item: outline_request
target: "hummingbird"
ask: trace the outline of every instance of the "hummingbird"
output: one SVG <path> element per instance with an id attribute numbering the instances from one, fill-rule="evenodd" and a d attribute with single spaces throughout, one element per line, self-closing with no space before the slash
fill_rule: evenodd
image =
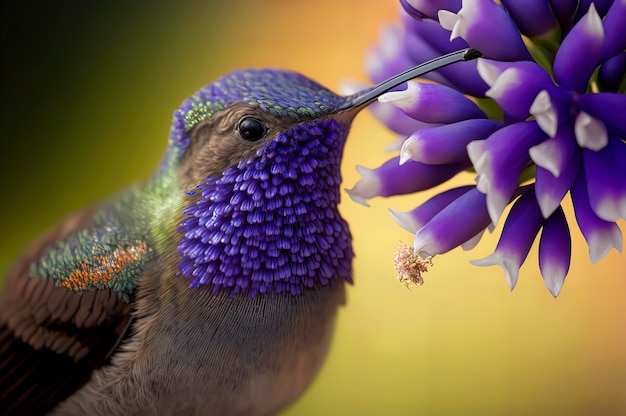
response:
<path id="1" fill-rule="evenodd" d="M 161 415 L 272 415 L 297 400 L 317 373 L 327 353 L 338 308 L 345 303 L 345 285 L 352 282 L 352 244 L 348 225 L 339 212 L 342 152 L 354 116 L 383 93 L 415 77 L 449 64 L 478 57 L 478 51 L 468 49 L 443 56 L 351 96 L 340 96 L 299 73 L 273 69 L 252 69 L 231 72 L 199 90 L 174 112 L 166 154 L 150 178 L 66 218 L 26 250 L 8 272 L 0 300 L 0 413 L 14 415 Z"/>

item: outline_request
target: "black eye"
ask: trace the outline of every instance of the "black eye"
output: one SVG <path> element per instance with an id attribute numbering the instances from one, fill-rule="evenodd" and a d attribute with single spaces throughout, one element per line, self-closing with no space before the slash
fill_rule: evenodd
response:
<path id="1" fill-rule="evenodd" d="M 238 122 L 236 129 L 238 133 L 241 138 L 247 141 L 254 142 L 259 140 L 264 137 L 267 132 L 266 126 L 260 121 L 254 118 L 250 117 L 244 117 Z"/>

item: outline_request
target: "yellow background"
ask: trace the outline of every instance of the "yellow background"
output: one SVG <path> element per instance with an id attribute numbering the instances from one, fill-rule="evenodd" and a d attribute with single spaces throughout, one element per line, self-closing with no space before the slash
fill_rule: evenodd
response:
<path id="1" fill-rule="evenodd" d="M 304 2 L 274 1 L 156 2 L 59 2 L 3 6 L 2 118 L 2 182 L 0 270 L 6 270 L 12 260 L 31 240 L 66 214 L 150 174 L 164 152 L 171 114 L 183 99 L 224 72 L 243 67 L 278 67 L 300 71 L 336 91 L 340 80 L 348 76 L 364 81 L 363 55 L 375 41 L 381 22 L 396 19 L 397 5 L 395 1 L 322 0 Z M 614 250 L 597 265 L 591 265 L 580 231 L 574 230 L 573 266 L 558 300 L 551 297 L 538 273 L 536 245 L 531 252 L 514 293 L 509 292 L 501 268 L 474 268 L 468 261 L 491 254 L 498 239 L 488 235 L 473 252 L 456 250 L 435 259 L 436 266 L 425 276 L 426 284 L 409 292 L 397 281 L 392 265 L 397 241 L 411 242 L 413 237 L 394 224 L 386 209 L 410 210 L 435 192 L 372 201 L 370 209 L 357 205 L 344 196 L 341 208 L 354 233 L 356 285 L 349 290 L 347 307 L 341 311 L 330 356 L 311 389 L 286 415 L 411 415 L 557 415 L 626 414 L 626 259 Z M 345 188 L 359 180 L 353 165 L 375 167 L 391 156 L 381 150 L 395 137 L 365 112 L 356 119 L 346 149 L 343 170 Z M 462 175 L 455 183 L 472 183 L 472 175 Z"/>

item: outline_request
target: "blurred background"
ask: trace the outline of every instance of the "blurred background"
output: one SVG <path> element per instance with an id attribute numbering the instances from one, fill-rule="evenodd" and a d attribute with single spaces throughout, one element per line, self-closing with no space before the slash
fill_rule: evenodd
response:
<path id="1" fill-rule="evenodd" d="M 300 71 L 336 91 L 341 78 L 351 77 L 366 82 L 362 61 L 382 22 L 397 19 L 397 1 L 322 0 L 299 2 L 283 0 L 249 1 L 40 1 L 1 2 L 1 139 L 0 270 L 3 276 L 12 261 L 27 244 L 65 215 L 151 174 L 165 150 L 171 115 L 183 99 L 228 70 L 249 67 L 277 67 Z M 426 284 L 410 291 L 397 281 L 392 262 L 399 239 L 411 244 L 413 237 L 394 224 L 386 209 L 409 210 L 434 194 L 437 190 L 417 195 L 371 201 L 370 209 L 356 204 L 344 195 L 341 209 L 354 234 L 356 284 L 349 290 L 347 306 L 341 312 L 329 358 L 307 394 L 284 414 L 439 415 L 613 415 L 626 413 L 626 259 L 614 250 L 592 267 L 580 231 L 574 230 L 573 266 L 558 300 L 549 294 L 538 271 L 536 244 L 531 252 L 513 294 L 509 292 L 502 269 L 473 267 L 468 262 L 493 252 L 501 226 L 470 253 L 458 249 L 435 259 L 435 266 L 425 276 Z M 365 112 L 355 120 L 343 163 L 344 186 L 351 188 L 358 179 L 354 165 L 374 167 L 391 157 L 382 151 L 395 137 Z M 473 183 L 469 173 L 455 180 L 455 184 Z M 571 206 L 567 204 L 568 218 L 573 221 Z"/>

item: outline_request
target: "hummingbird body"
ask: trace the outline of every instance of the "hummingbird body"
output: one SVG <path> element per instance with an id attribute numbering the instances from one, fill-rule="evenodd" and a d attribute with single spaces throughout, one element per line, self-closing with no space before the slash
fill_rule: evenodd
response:
<path id="1" fill-rule="evenodd" d="M 444 65 L 479 56 L 470 50 L 450 54 L 348 97 L 341 97 L 298 73 L 275 70 L 233 71 L 191 97 L 175 112 L 166 155 L 152 178 L 66 219 L 29 248 L 8 273 L 0 302 L 0 411 L 7 414 L 102 415 L 177 414 L 210 415 L 273 415 L 294 401 L 312 380 L 326 355 L 336 312 L 345 299 L 345 282 L 351 283 L 352 248 L 349 227 L 338 211 L 341 157 L 350 125 L 354 115 L 381 94 L 411 78 Z"/>
<path id="2" fill-rule="evenodd" d="M 338 211 L 341 157 L 352 115 L 332 113 L 342 100 L 328 90 L 298 74 L 270 69 L 232 72 L 194 95 L 175 113 L 167 155 L 151 179 L 67 220 L 20 260 L 8 276 L 0 309 L 3 339 L 7 342 L 2 361 L 5 368 L 41 355 L 39 364 L 27 369 L 26 386 L 20 371 L 7 372 L 2 381 L 12 414 L 42 412 L 54 408 L 51 414 L 274 414 L 296 399 L 311 381 L 326 354 L 337 308 L 344 302 L 344 281 L 351 282 L 351 235 Z"/>
<path id="3" fill-rule="evenodd" d="M 223 293 L 213 294 L 209 288 L 190 290 L 187 282 L 172 280 L 161 286 L 154 280 L 141 287 L 148 293 L 138 306 L 137 315 L 150 317 L 142 320 L 137 332 L 112 360 L 111 364 L 94 372 L 89 382 L 51 414 L 61 415 L 108 414 L 140 414 L 193 415 L 197 414 L 268 415 L 275 414 L 298 397 L 303 392 L 319 369 L 328 349 L 336 309 L 344 301 L 343 287 L 327 288 L 300 296 L 292 296 L 286 293 L 270 297 L 230 297 Z M 166 303 L 158 302 L 164 298 L 168 299 Z"/>

